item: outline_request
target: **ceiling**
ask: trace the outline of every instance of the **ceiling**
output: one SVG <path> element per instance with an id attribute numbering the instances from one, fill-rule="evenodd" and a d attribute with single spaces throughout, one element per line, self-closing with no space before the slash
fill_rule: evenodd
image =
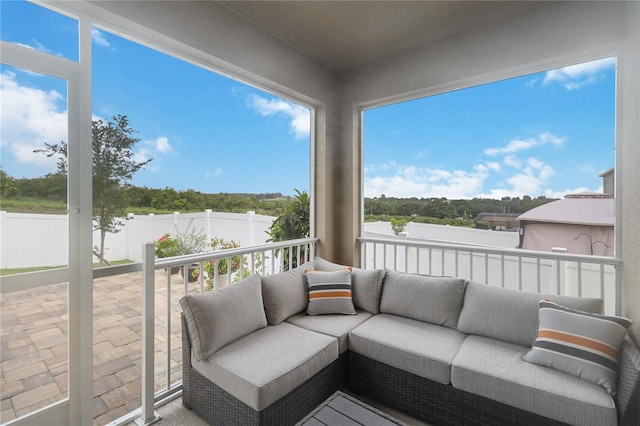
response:
<path id="1" fill-rule="evenodd" d="M 338 73 L 363 66 L 391 55 L 429 44 L 434 42 L 526 11 L 542 3 L 533 1 L 300 1 L 221 1 L 223 6 L 326 67 Z"/>

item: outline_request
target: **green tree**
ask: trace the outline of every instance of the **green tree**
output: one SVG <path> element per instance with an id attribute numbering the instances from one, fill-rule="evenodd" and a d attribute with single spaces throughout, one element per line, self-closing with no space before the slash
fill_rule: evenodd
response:
<path id="1" fill-rule="evenodd" d="M 15 183 L 15 179 L 9 176 L 5 171 L 0 168 L 0 196 L 3 198 L 14 196 L 19 194 L 20 192 L 18 188 Z"/>
<path id="2" fill-rule="evenodd" d="M 133 175 L 151 161 L 151 159 L 140 162 L 134 160 L 133 146 L 141 140 L 133 135 L 137 132 L 130 127 L 127 116 L 121 115 L 114 115 L 110 121 L 96 120 L 92 122 L 93 213 L 94 217 L 94 230 L 100 230 L 100 245 L 94 252 L 101 264 L 108 264 L 105 258 L 104 245 L 106 234 L 119 232 L 128 204 L 128 191 Z M 58 144 L 51 144 L 45 143 L 45 148 L 34 151 L 44 153 L 49 157 L 58 156 L 58 174 L 67 174 L 67 142 L 62 141 Z"/>
<path id="3" fill-rule="evenodd" d="M 50 173 L 41 177 L 16 179 L 14 182 L 19 191 L 19 195 L 43 200 L 57 201 L 66 204 L 67 200 L 67 178 L 66 173 Z"/>
<path id="4" fill-rule="evenodd" d="M 402 218 L 391 218 L 391 224 L 392 230 L 395 235 L 398 235 L 405 230 L 407 223 L 407 219 Z"/>
<path id="5" fill-rule="evenodd" d="M 283 213 L 275 219 L 270 227 L 267 231 L 270 237 L 267 241 L 276 242 L 309 237 L 310 231 L 310 200 L 306 191 L 300 191 L 296 189 L 296 195 L 290 204 L 286 206 Z M 283 254 L 285 270 L 288 270 L 289 260 L 291 260 L 292 267 L 297 267 L 306 256 L 305 247 L 301 246 L 299 250 L 292 248 L 292 252 L 288 249 L 283 249 Z M 300 259 L 296 258 L 300 252 Z"/>

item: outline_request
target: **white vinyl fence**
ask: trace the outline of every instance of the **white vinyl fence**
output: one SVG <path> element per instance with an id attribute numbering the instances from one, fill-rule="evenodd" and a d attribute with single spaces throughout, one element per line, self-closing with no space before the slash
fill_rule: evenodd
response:
<path id="1" fill-rule="evenodd" d="M 175 234 L 177 228 L 183 233 L 189 225 L 205 234 L 208 240 L 217 237 L 236 241 L 243 247 L 264 244 L 268 238 L 266 231 L 271 225 L 275 217 L 258 215 L 253 212 L 241 213 L 221 213 L 208 210 L 203 212 L 183 214 L 143 215 L 129 214 L 119 232 L 114 234 L 108 233 L 105 240 L 105 259 L 110 260 L 128 259 L 141 262 L 141 243 L 155 241 L 165 233 Z M 11 213 L 0 210 L 0 268 L 19 268 L 39 266 L 62 266 L 68 264 L 68 221 L 65 215 Z M 98 247 L 100 243 L 100 231 L 93 231 L 93 246 Z"/>

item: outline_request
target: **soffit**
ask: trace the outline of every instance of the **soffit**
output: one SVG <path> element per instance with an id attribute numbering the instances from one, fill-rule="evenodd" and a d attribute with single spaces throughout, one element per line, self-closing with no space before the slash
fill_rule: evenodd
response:
<path id="1" fill-rule="evenodd" d="M 331 70 L 339 73 L 371 63 L 391 55 L 429 44 L 526 11 L 540 5 L 540 2 L 512 1 L 295 1 L 221 1 L 223 6 Z"/>

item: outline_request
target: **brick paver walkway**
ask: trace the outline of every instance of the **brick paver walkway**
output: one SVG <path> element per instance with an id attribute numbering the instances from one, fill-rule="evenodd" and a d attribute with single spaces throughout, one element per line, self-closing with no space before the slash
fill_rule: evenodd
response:
<path id="1" fill-rule="evenodd" d="M 67 284 L 57 284 L 24 291 L 2 294 L 0 300 L 0 424 L 65 398 L 68 390 L 68 333 Z M 140 407 L 141 379 L 142 273 L 132 273 L 94 280 L 94 331 L 93 336 L 94 356 L 93 383 L 94 395 L 94 424 L 105 424 Z M 167 307 L 166 272 L 156 271 L 155 338 L 156 390 L 166 386 Z M 181 350 L 179 306 L 178 301 L 184 292 L 182 276 L 172 275 L 171 308 L 171 383 L 181 379 Z M 199 292 L 198 283 L 189 284 L 189 292 Z"/>

